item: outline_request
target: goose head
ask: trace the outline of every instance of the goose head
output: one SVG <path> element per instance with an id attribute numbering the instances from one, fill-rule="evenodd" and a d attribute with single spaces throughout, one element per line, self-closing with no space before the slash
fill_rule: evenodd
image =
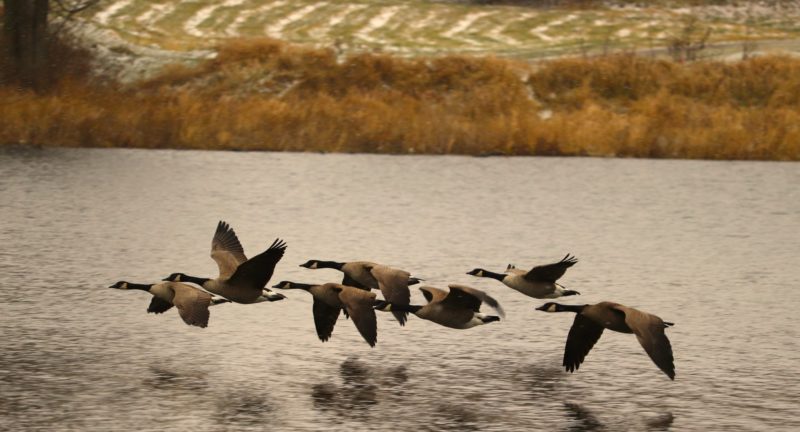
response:
<path id="1" fill-rule="evenodd" d="M 182 273 L 172 273 L 172 274 L 162 280 L 162 281 L 179 282 L 180 282 L 186 278 L 186 275 Z"/>
<path id="2" fill-rule="evenodd" d="M 537 308 L 535 309 L 540 311 L 549 312 L 559 312 L 563 311 L 562 305 L 559 304 L 554 302 L 548 302 Z"/>
<path id="3" fill-rule="evenodd" d="M 310 269 L 315 269 L 319 267 L 319 260 L 309 260 L 305 263 L 300 265 L 300 267 L 302 267 Z"/>
<path id="4" fill-rule="evenodd" d="M 119 281 L 114 284 L 108 287 L 108 288 L 117 289 L 129 289 L 129 283 L 125 281 Z"/>
<path id="5" fill-rule="evenodd" d="M 478 268 L 472 270 L 471 271 L 466 273 L 466 274 L 480 277 L 484 276 L 485 270 Z"/>

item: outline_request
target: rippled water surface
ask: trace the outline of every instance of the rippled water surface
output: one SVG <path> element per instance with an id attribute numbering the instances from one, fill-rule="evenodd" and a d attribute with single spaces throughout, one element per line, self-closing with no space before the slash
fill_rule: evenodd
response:
<path id="1" fill-rule="evenodd" d="M 428 430 L 432 431 L 595 430 L 799 430 L 800 348 L 797 319 L 800 292 L 800 164 L 783 163 L 527 158 L 496 158 L 0 148 L 0 430 Z M 272 279 L 314 283 L 341 280 L 338 271 L 299 268 L 306 259 L 371 260 L 407 269 L 434 287 L 463 282 L 488 291 L 505 306 L 507 320 L 463 331 L 447 329 L 413 317 L 403 329 L 387 314 L 379 314 L 379 343 L 373 350 L 363 342 L 350 321 L 340 320 L 329 343 L 321 343 L 315 335 L 309 294 L 290 291 L 288 299 L 277 303 L 214 306 L 207 330 L 185 325 L 173 310 L 159 316 L 146 313 L 150 294 L 106 289 L 114 281 L 154 282 L 174 271 L 213 276 L 217 267 L 208 255 L 212 232 L 220 218 L 231 223 L 251 256 L 281 236 L 289 246 Z M 559 366 L 572 314 L 549 315 L 533 310 L 544 301 L 527 298 L 495 281 L 464 274 L 476 266 L 501 271 L 510 262 L 522 268 L 559 259 L 569 251 L 581 259 L 560 282 L 584 294 L 564 302 L 587 304 L 607 299 L 643 309 L 677 324 L 667 332 L 674 348 L 677 377 L 673 383 L 654 366 L 632 335 L 605 332 L 578 372 L 569 375 Z M 425 302 L 412 286 L 412 301 Z"/>

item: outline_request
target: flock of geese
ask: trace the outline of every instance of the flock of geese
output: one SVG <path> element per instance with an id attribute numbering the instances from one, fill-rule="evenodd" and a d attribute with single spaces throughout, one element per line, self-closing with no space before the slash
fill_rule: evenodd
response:
<path id="1" fill-rule="evenodd" d="M 449 284 L 449 291 L 429 286 L 419 287 L 427 301 L 425 305 L 410 305 L 410 286 L 422 281 L 406 271 L 366 261 L 344 262 L 310 260 L 300 266 L 310 269 L 326 268 L 340 270 L 344 275 L 342 283 L 309 284 L 283 281 L 271 287 L 284 290 L 294 289 L 306 291 L 313 297 L 313 314 L 317 335 L 323 343 L 330 338 L 340 313 L 351 319 L 361 335 L 370 346 L 375 346 L 377 339 L 377 323 L 375 310 L 392 313 L 402 327 L 410 314 L 453 329 L 466 329 L 500 320 L 504 313 L 499 303 L 485 292 L 465 285 Z M 212 240 L 210 257 L 218 264 L 219 276 L 215 278 L 197 277 L 175 272 L 157 284 L 141 284 L 119 281 L 109 288 L 144 290 L 153 296 L 147 312 L 160 314 L 175 306 L 186 324 L 207 327 L 210 306 L 229 302 L 246 304 L 283 300 L 285 296 L 266 287 L 286 248 L 285 242 L 276 239 L 265 252 L 248 259 L 233 229 L 225 221 L 219 221 Z M 633 333 L 654 363 L 672 380 L 675 376 L 672 349 L 664 330 L 673 324 L 651 314 L 613 302 L 602 302 L 591 305 L 570 305 L 548 302 L 535 309 L 546 312 L 574 312 L 576 316 L 567 337 L 562 365 L 570 372 L 577 370 L 605 329 L 623 333 Z M 534 267 L 527 272 L 509 265 L 504 273 L 496 273 L 479 268 L 469 271 L 469 275 L 495 279 L 527 296 L 538 299 L 550 299 L 581 294 L 560 285 L 557 281 L 578 259 L 568 254 L 558 262 Z M 486 315 L 479 311 L 484 302 L 500 315 Z M 384 298 L 379 300 L 373 290 L 379 290 Z"/>

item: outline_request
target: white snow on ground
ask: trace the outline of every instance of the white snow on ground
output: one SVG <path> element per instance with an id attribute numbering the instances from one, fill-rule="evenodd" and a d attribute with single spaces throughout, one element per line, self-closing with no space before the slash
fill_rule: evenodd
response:
<path id="1" fill-rule="evenodd" d="M 384 40 L 382 39 L 377 39 L 370 36 L 370 33 L 385 26 L 398 11 L 403 8 L 397 6 L 387 7 L 381 10 L 379 14 L 371 18 L 367 25 L 356 32 L 354 36 L 368 42 L 379 42 Z"/>
<path id="2" fill-rule="evenodd" d="M 232 36 L 240 36 L 239 30 L 242 25 L 250 18 L 254 16 L 261 16 L 272 9 L 281 7 L 288 3 L 287 1 L 277 1 L 252 9 L 239 11 L 239 14 L 232 24 L 225 30 L 225 34 Z"/>
<path id="3" fill-rule="evenodd" d="M 549 25 L 542 25 L 534 28 L 530 31 L 530 34 L 537 37 L 546 42 L 552 41 L 555 38 L 548 36 L 545 32 L 549 29 Z"/>
<path id="4" fill-rule="evenodd" d="M 465 16 L 458 21 L 452 28 L 446 31 L 442 34 L 444 37 L 451 38 L 455 39 L 458 34 L 466 30 L 472 26 L 476 21 L 480 19 L 493 14 L 493 12 L 478 12 L 476 13 L 470 13 Z M 474 43 L 474 40 L 469 42 Z"/>
<path id="5" fill-rule="evenodd" d="M 520 42 L 518 39 L 504 35 L 503 33 L 509 24 L 522 20 L 526 18 L 525 16 L 518 16 L 516 19 L 512 19 L 501 25 L 497 25 L 487 33 L 488 37 L 503 44 L 514 46 L 519 44 Z"/>
<path id="6" fill-rule="evenodd" d="M 95 19 L 99 24 L 103 25 L 107 25 L 109 22 L 111 17 L 121 10 L 129 6 L 133 3 L 133 0 L 124 0 L 122 1 L 114 2 L 111 6 L 95 15 Z"/>
<path id="7" fill-rule="evenodd" d="M 546 32 L 552 27 L 559 26 L 570 21 L 572 21 L 578 18 L 578 16 L 574 14 L 570 14 L 562 18 L 551 21 L 547 24 L 538 26 L 532 29 L 529 33 L 541 39 L 542 41 L 549 42 L 557 40 L 562 40 L 563 38 L 559 37 L 555 37 L 547 35 Z"/>
<path id="8" fill-rule="evenodd" d="M 198 26 L 211 17 L 216 10 L 222 7 L 231 7 L 238 6 L 244 3 L 244 0 L 227 0 L 220 4 L 216 4 L 202 8 L 195 13 L 195 15 L 185 22 L 183 28 L 187 34 L 197 37 L 202 37 L 207 34 L 203 31 L 198 30 Z"/>
<path id="9" fill-rule="evenodd" d="M 281 38 L 285 27 L 294 22 L 302 19 L 306 16 L 325 4 L 317 4 L 308 5 L 296 11 L 272 24 L 265 27 L 265 32 L 268 36 L 276 38 Z"/>
<path id="10" fill-rule="evenodd" d="M 348 16 L 353 13 L 364 9 L 368 7 L 367 5 L 348 5 L 340 11 L 329 17 L 325 26 L 323 27 L 318 27 L 308 33 L 310 36 L 316 38 L 327 38 L 327 36 L 330 32 L 332 28 L 345 21 Z"/>
<path id="11" fill-rule="evenodd" d="M 169 14 L 175 10 L 175 4 L 157 4 L 151 6 L 148 10 L 136 18 L 136 22 L 142 25 L 151 25 Z"/>

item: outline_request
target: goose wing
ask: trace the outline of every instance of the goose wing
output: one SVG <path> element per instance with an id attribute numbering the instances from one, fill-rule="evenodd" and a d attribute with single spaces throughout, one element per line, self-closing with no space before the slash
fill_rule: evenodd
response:
<path id="1" fill-rule="evenodd" d="M 165 312 L 174 306 L 173 304 L 162 299 L 154 296 L 151 301 L 149 306 L 147 310 L 148 313 L 154 313 L 159 314 Z"/>
<path id="2" fill-rule="evenodd" d="M 577 258 L 568 254 L 558 262 L 534 267 L 525 274 L 524 278 L 531 282 L 549 282 L 553 283 L 561 277 L 562 277 L 568 268 L 578 262 Z"/>
<path id="3" fill-rule="evenodd" d="M 245 286 L 252 289 L 262 290 L 272 276 L 275 267 L 277 263 L 282 257 L 286 248 L 286 244 L 281 239 L 276 239 L 267 250 L 239 265 L 236 270 L 229 279 L 230 284 L 236 286 Z"/>
<path id="4" fill-rule="evenodd" d="M 379 288 L 385 300 L 391 303 L 401 305 L 410 305 L 410 291 L 408 287 L 408 283 L 410 276 L 408 272 L 383 265 L 374 265 L 369 269 L 374 278 L 378 281 Z M 408 312 L 393 311 L 392 313 L 401 325 L 404 325 L 407 319 Z"/>
<path id="5" fill-rule="evenodd" d="M 357 329 L 364 339 L 370 346 L 374 347 L 377 342 L 377 322 L 374 307 L 376 296 L 374 293 L 352 288 L 342 288 L 338 295 L 345 307 Z"/>
<path id="6" fill-rule="evenodd" d="M 314 297 L 313 302 L 313 313 L 316 331 L 320 340 L 324 342 L 329 340 L 339 315 L 341 309 L 330 306 L 324 302 Z"/>
<path id="7" fill-rule="evenodd" d="M 563 363 L 567 371 L 572 372 L 578 369 L 580 365 L 584 360 L 586 356 L 599 339 L 603 332 L 604 328 L 596 323 L 592 320 L 578 313 L 569 332 L 565 348 Z"/>
<path id="8" fill-rule="evenodd" d="M 625 322 L 632 331 L 636 335 L 637 339 L 653 362 L 673 381 L 675 376 L 674 360 L 670 341 L 666 336 L 664 331 L 667 326 L 660 317 L 625 306 L 618 305 L 614 308 L 621 311 L 625 314 Z"/>
<path id="9" fill-rule="evenodd" d="M 370 291 L 369 287 L 365 286 L 349 276 L 349 275 L 345 273 L 344 276 L 343 280 L 341 284 L 347 286 L 349 286 L 368 291 Z"/>
<path id="10" fill-rule="evenodd" d="M 225 279 L 230 277 L 236 270 L 239 265 L 247 260 L 242 247 L 233 229 L 225 221 L 220 221 L 217 226 L 215 233 L 212 240 L 210 257 L 217 263 L 219 270 L 220 278 Z"/>
<path id="11" fill-rule="evenodd" d="M 422 292 L 428 303 L 437 302 L 444 300 L 448 296 L 448 292 L 438 288 L 427 286 L 423 286 L 419 288 Z"/>
<path id="12" fill-rule="evenodd" d="M 169 288 L 173 291 L 174 295 L 173 302 L 179 312 L 179 314 L 186 324 L 197 326 L 203 328 L 207 326 L 209 318 L 209 312 L 208 308 L 212 298 L 209 294 L 186 284 L 171 282 Z"/>
<path id="13" fill-rule="evenodd" d="M 497 311 L 501 316 L 505 316 L 504 312 L 498 301 L 483 291 L 468 286 L 457 284 L 451 284 L 447 286 L 451 289 L 449 293 L 442 303 L 445 304 L 451 304 L 458 307 L 465 307 L 478 312 L 482 303 L 485 303 Z"/>

